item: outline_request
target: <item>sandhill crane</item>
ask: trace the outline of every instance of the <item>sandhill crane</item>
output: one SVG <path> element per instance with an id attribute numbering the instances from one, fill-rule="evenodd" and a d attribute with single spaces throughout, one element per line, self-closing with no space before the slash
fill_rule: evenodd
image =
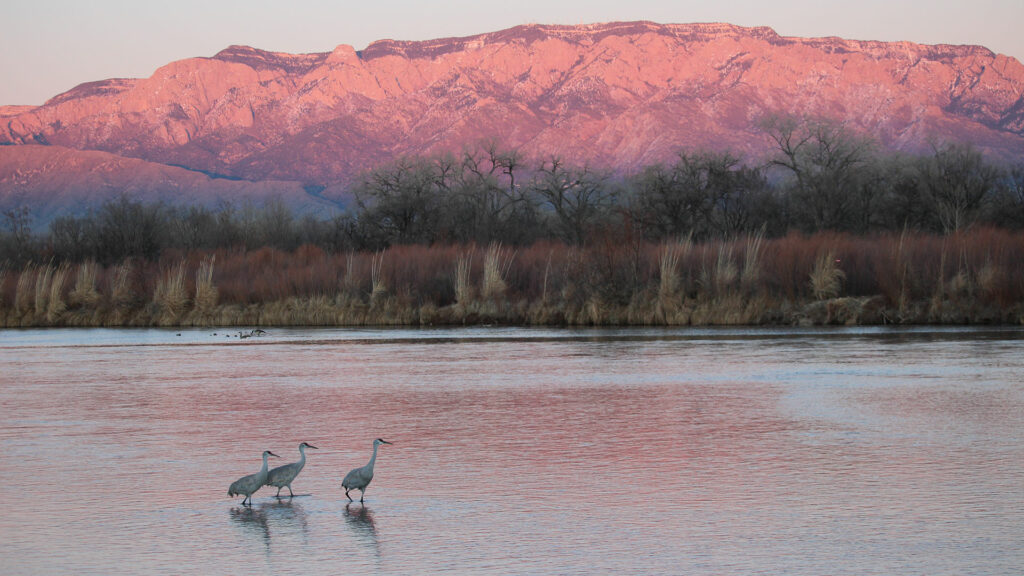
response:
<path id="1" fill-rule="evenodd" d="M 392 443 L 379 438 L 373 441 L 373 451 L 371 459 L 367 465 L 351 470 L 343 479 L 342 486 L 345 490 L 345 495 L 352 501 L 349 491 L 353 489 L 359 489 L 361 493 L 360 503 L 362 503 L 366 488 L 369 484 L 373 477 L 375 460 L 377 456 L 378 447 L 382 444 L 392 444 Z"/>
<path id="2" fill-rule="evenodd" d="M 278 457 L 277 455 L 268 450 L 263 452 L 262 457 L 262 466 L 259 472 L 242 477 L 231 484 L 228 491 L 228 496 L 245 495 L 242 505 L 251 505 L 251 495 L 266 483 L 268 472 L 268 456 Z"/>
<path id="3" fill-rule="evenodd" d="M 280 488 L 288 486 L 290 498 L 294 496 L 290 485 L 304 467 L 306 460 L 305 448 L 317 449 L 318 448 L 305 442 L 302 442 L 299 447 L 301 457 L 299 461 L 280 466 L 269 471 L 266 481 L 266 485 L 278 487 L 278 491 L 275 497 L 280 497 Z"/>

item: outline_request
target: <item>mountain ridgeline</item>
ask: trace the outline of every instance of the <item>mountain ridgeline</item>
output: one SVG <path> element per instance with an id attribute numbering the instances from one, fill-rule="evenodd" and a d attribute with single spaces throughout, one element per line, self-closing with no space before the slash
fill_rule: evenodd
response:
<path id="1" fill-rule="evenodd" d="M 364 171 L 406 158 L 459 152 L 492 141 L 529 159 L 550 158 L 624 175 L 673 159 L 680 150 L 727 151 L 751 163 L 763 162 L 779 149 L 764 127 L 771 118 L 812 118 L 832 122 L 885 148 L 919 155 L 944 142 L 967 142 L 996 162 L 1020 163 L 1024 158 L 1024 64 L 981 47 L 781 37 L 769 28 L 746 28 L 723 24 L 662 24 L 635 22 L 576 26 L 528 25 L 476 36 L 417 42 L 378 41 L 359 51 L 343 44 L 330 53 L 292 55 L 235 45 L 209 58 L 193 58 L 164 65 L 149 78 L 103 80 L 80 85 L 38 107 L 0 106 L 0 208 L 27 206 L 45 220 L 123 194 L 138 199 L 209 205 L 278 197 L 309 212 L 338 207 L 351 199 L 350 191 Z"/>

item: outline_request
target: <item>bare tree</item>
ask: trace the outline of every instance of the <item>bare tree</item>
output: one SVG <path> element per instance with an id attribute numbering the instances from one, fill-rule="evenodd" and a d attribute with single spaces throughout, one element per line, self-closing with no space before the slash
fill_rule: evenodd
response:
<path id="1" fill-rule="evenodd" d="M 655 239 L 680 237 L 690 234 L 697 226 L 699 216 L 704 210 L 700 196 L 696 193 L 692 174 L 687 169 L 690 165 L 684 159 L 686 155 L 680 155 L 680 161 L 671 166 L 659 165 L 649 166 L 632 179 L 631 187 L 634 191 L 635 206 L 634 211 L 646 235 Z"/>
<path id="2" fill-rule="evenodd" d="M 1024 165 L 1018 165 L 1009 168 L 1005 173 L 999 188 L 998 201 L 992 208 L 993 212 L 991 220 L 996 223 L 1011 228 L 1024 228 Z"/>
<path id="3" fill-rule="evenodd" d="M 760 169 L 743 165 L 737 156 L 730 153 L 700 152 L 693 153 L 679 152 L 677 161 L 671 166 L 658 165 L 647 168 L 632 180 L 636 205 L 636 215 L 650 237 L 659 238 L 689 236 L 699 238 L 728 237 L 760 227 L 766 214 L 766 203 L 770 202 L 767 183 Z"/>
<path id="4" fill-rule="evenodd" d="M 6 245 L 7 258 L 17 263 L 22 263 L 29 259 L 29 253 L 33 237 L 31 227 L 32 218 L 30 209 L 25 206 L 3 210 L 3 215 L 6 227 L 8 231 Z"/>
<path id="5" fill-rule="evenodd" d="M 933 154 L 919 161 L 918 178 L 924 198 L 933 209 L 942 231 L 948 233 L 965 228 L 974 222 L 983 205 L 995 191 L 1000 178 L 1000 170 L 985 161 L 981 153 L 968 144 L 933 145 Z"/>
<path id="6" fill-rule="evenodd" d="M 826 229 L 839 230 L 850 229 L 855 219 L 850 219 L 859 195 L 869 191 L 859 179 L 864 173 L 862 169 L 871 160 L 873 145 L 870 140 L 855 135 L 841 125 L 819 120 L 798 121 L 792 118 L 775 118 L 768 119 L 761 125 L 775 145 L 776 154 L 768 163 L 789 173 L 793 179 L 791 199 L 793 215 L 801 226 L 809 231 Z"/>
<path id="7" fill-rule="evenodd" d="M 597 173 L 585 167 L 579 168 L 568 166 L 558 157 L 552 157 L 542 162 L 534 177 L 531 188 L 543 205 L 548 207 L 553 211 L 555 232 L 565 241 L 571 244 L 581 245 L 585 242 L 588 231 L 609 213 L 615 199 L 615 195 L 608 183 L 607 175 Z"/>
<path id="8" fill-rule="evenodd" d="M 459 217 L 458 229 L 465 231 L 463 239 L 484 243 L 495 241 L 518 243 L 529 226 L 524 226 L 527 220 L 532 220 L 533 210 L 521 185 L 516 181 L 523 163 L 517 150 L 502 150 L 491 140 L 475 150 L 468 150 L 463 153 L 457 193 L 453 197 L 459 204 L 451 211 Z"/>

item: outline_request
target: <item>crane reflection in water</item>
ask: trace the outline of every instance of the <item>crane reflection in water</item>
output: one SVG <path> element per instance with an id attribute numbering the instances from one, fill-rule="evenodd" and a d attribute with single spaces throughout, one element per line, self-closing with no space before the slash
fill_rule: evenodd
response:
<path id="1" fill-rule="evenodd" d="M 345 507 L 344 512 L 344 516 L 346 523 L 352 530 L 358 540 L 372 547 L 379 557 L 380 551 L 380 546 L 378 533 L 372 510 L 362 503 L 356 504 L 349 502 Z"/>
<path id="2" fill-rule="evenodd" d="M 230 509 L 230 519 L 233 524 L 239 527 L 242 532 L 259 538 L 269 553 L 273 537 L 280 538 L 284 536 L 300 533 L 305 541 L 308 534 L 308 525 L 306 512 L 300 503 L 289 499 L 274 500 L 260 503 L 254 506 L 238 506 Z"/>

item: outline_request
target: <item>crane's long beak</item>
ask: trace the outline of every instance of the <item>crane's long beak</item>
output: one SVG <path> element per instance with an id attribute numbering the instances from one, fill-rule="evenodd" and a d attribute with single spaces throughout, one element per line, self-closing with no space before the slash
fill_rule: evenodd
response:
<path id="1" fill-rule="evenodd" d="M 268 455 L 276 457 L 280 457 L 272 452 L 268 451 Z"/>
<path id="2" fill-rule="evenodd" d="M 308 448 L 317 449 L 319 449 L 315 446 L 311 445 L 307 443 L 306 445 Z"/>
<path id="3" fill-rule="evenodd" d="M 385 444 L 392 444 L 394 443 L 381 439 L 380 440 L 381 442 Z"/>

